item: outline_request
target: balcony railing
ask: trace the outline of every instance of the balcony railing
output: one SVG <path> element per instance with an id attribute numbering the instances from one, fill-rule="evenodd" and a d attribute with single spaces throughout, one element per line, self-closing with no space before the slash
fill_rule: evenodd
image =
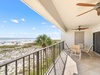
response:
<path id="1" fill-rule="evenodd" d="M 2 64 L 0 64 L 0 75 L 44 75 L 49 68 L 53 65 L 54 65 L 56 59 L 60 53 L 64 48 L 64 41 L 57 43 L 53 45 L 49 46 L 48 47 L 37 50 L 32 53 L 28 54 L 23 56 L 10 61 L 8 61 Z"/>

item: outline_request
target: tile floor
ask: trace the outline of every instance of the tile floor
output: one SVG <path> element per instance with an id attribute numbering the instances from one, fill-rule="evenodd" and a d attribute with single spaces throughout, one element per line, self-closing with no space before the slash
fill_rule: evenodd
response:
<path id="1" fill-rule="evenodd" d="M 96 52 L 93 52 L 94 56 L 91 58 L 85 53 L 82 52 L 82 59 L 80 60 L 79 61 L 78 57 L 72 56 L 72 59 L 76 62 L 78 71 L 78 75 L 100 75 L 100 55 L 95 53 Z"/>
<path id="2" fill-rule="evenodd" d="M 72 59 L 70 59 L 69 57 L 70 60 L 68 62 L 68 54 L 67 56 L 64 51 L 63 53 L 62 51 L 61 56 L 60 58 L 59 58 L 57 63 L 56 64 L 55 68 L 53 68 L 50 74 L 45 74 L 48 75 L 75 75 L 73 74 L 72 70 L 75 70 L 73 71 L 77 73 L 78 70 L 78 74 L 75 74 L 76 75 L 100 75 L 100 55 L 95 53 L 93 53 L 94 55 L 91 59 L 88 54 L 82 52 L 82 58 L 80 61 L 77 56 L 72 56 Z M 74 66 L 70 66 L 72 60 L 73 58 L 74 62 L 73 60 L 74 64 L 73 62 Z M 65 69 L 64 74 L 62 74 L 64 66 L 65 66 Z M 64 65 L 65 61 L 67 62 L 66 65 Z M 69 67 L 68 65 L 69 63 Z M 55 73 L 56 70 L 56 74 Z"/>
<path id="3" fill-rule="evenodd" d="M 59 57 L 58 58 L 56 63 L 55 66 L 53 66 L 52 70 L 47 72 L 45 75 L 73 75 L 73 73 L 77 73 L 77 67 L 76 62 L 71 59 L 65 51 L 62 51 Z"/>

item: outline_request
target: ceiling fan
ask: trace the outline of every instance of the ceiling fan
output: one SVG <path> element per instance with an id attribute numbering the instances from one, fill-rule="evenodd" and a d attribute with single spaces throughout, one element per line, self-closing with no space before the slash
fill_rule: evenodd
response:
<path id="1" fill-rule="evenodd" d="M 84 3 L 79 3 L 75 4 L 78 6 L 82 6 L 93 7 L 93 9 L 87 11 L 78 15 L 77 16 L 77 17 L 85 14 L 93 10 L 96 10 L 97 11 L 97 15 L 100 16 L 100 2 L 99 2 L 96 4 Z"/>
<path id="2" fill-rule="evenodd" d="M 89 27 L 84 27 L 78 26 L 78 28 L 76 29 L 72 29 L 75 30 L 80 30 L 78 31 L 82 30 L 89 29 Z"/>

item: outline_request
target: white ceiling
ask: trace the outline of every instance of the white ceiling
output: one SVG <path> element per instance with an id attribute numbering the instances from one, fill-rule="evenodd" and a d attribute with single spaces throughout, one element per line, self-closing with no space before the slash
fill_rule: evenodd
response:
<path id="1" fill-rule="evenodd" d="M 94 10 L 90 12 L 79 17 L 76 17 L 76 15 L 77 15 L 84 12 L 93 8 L 94 7 L 86 7 L 76 6 L 76 4 L 80 2 L 83 3 L 91 3 L 95 4 L 99 1 L 97 0 L 52 0 L 55 6 L 55 7 L 57 10 L 62 20 L 67 28 L 70 29 L 77 28 L 79 25 L 84 26 L 95 25 L 100 24 L 100 16 L 97 16 L 97 14 L 96 10 Z"/>
<path id="2" fill-rule="evenodd" d="M 97 25 L 100 24 L 100 16 L 98 16 L 96 10 L 94 10 L 88 13 L 78 17 L 76 17 L 77 15 L 84 12 L 89 10 L 93 8 L 94 7 L 84 7 L 78 6 L 75 4 L 80 3 L 90 3 L 95 4 L 100 1 L 100 0 L 21 0 L 32 9 L 34 10 L 45 18 L 49 21 L 51 22 L 60 29 L 66 31 L 67 28 L 68 30 L 77 28 L 79 26 L 87 26 L 85 27 L 89 26 L 88 27 L 93 25 Z"/>

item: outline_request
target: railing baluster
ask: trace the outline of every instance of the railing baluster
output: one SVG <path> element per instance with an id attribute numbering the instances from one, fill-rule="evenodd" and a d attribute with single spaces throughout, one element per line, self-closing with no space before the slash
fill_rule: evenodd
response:
<path id="1" fill-rule="evenodd" d="M 25 75 L 25 68 L 24 70 L 25 63 L 24 62 L 25 58 L 23 56 L 23 75 Z"/>
<path id="2" fill-rule="evenodd" d="M 64 40 L 63 43 L 63 50 L 65 48 L 64 44 Z"/>
<path id="3" fill-rule="evenodd" d="M 44 66 L 45 68 L 44 63 L 44 49 L 43 52 L 43 75 L 44 73 Z"/>
<path id="4" fill-rule="evenodd" d="M 61 47 L 59 42 L 59 44 L 59 55 L 60 53 Z"/>
<path id="5" fill-rule="evenodd" d="M 34 60 L 35 62 L 34 57 L 34 52 L 33 54 L 33 75 L 35 74 L 35 65 Z"/>
<path id="6" fill-rule="evenodd" d="M 47 52 L 47 48 L 43 51 L 45 51 L 45 65 L 46 63 L 45 69 L 49 68 L 48 67 L 48 57 Z"/>
<path id="7" fill-rule="evenodd" d="M 15 75 L 17 75 L 17 59 L 15 62 Z"/>
<path id="8" fill-rule="evenodd" d="M 56 71 L 55 62 L 55 44 L 53 47 L 53 58 L 54 70 L 55 73 L 54 74 L 56 75 Z"/>
<path id="9" fill-rule="evenodd" d="M 61 52 L 63 48 L 63 43 L 61 41 Z"/>
<path id="10" fill-rule="evenodd" d="M 29 75 L 30 75 L 30 54 L 29 57 L 29 64 L 28 62 L 29 66 Z"/>
<path id="11" fill-rule="evenodd" d="M 46 56 L 47 68 L 48 70 L 48 49 L 47 47 Z"/>
<path id="12" fill-rule="evenodd" d="M 7 63 L 5 66 L 5 75 L 7 75 Z"/>
<path id="13" fill-rule="evenodd" d="M 42 50 L 41 52 L 41 75 L 42 75 Z"/>
<path id="14" fill-rule="evenodd" d="M 37 59 L 37 75 L 39 75 L 39 52 L 37 52 L 37 56 L 36 61 Z"/>

